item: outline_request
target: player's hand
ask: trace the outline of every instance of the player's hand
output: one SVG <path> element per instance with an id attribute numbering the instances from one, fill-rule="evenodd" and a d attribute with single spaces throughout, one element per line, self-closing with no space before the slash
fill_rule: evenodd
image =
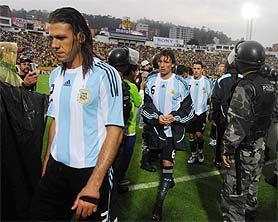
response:
<path id="1" fill-rule="evenodd" d="M 168 114 L 165 118 L 167 119 L 168 124 L 171 124 L 174 120 L 174 118 L 172 114 Z"/>
<path id="2" fill-rule="evenodd" d="M 222 153 L 222 158 L 224 166 L 224 167 L 229 168 L 230 168 L 230 163 L 229 156 L 227 156 L 223 154 Z"/>
<path id="3" fill-rule="evenodd" d="M 168 120 L 164 115 L 160 115 L 159 118 L 159 124 L 166 125 L 168 124 Z"/>
<path id="4" fill-rule="evenodd" d="M 81 191 L 77 196 L 75 201 L 74 204 L 71 209 L 74 210 L 76 210 L 76 216 L 78 220 L 88 218 L 86 217 L 90 216 L 97 211 L 97 209 L 98 205 L 79 199 L 84 196 L 85 196 L 93 198 L 99 200 L 100 196 L 99 189 L 98 190 L 95 186 L 91 186 L 90 184 L 87 184 Z"/>
<path id="5" fill-rule="evenodd" d="M 43 177 L 45 174 L 47 166 L 48 160 L 50 158 L 45 158 L 45 160 L 43 162 L 42 168 L 42 172 L 41 176 Z"/>

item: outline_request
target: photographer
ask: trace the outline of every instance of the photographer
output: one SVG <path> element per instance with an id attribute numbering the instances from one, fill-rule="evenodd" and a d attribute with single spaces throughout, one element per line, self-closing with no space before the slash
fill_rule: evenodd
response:
<path id="1" fill-rule="evenodd" d="M 27 56 L 22 56 L 20 59 L 18 74 L 21 78 L 23 81 L 22 86 L 28 90 L 33 91 L 37 90 L 36 89 L 36 84 L 38 80 L 38 75 L 36 72 L 35 65 L 30 58 L 26 57 Z"/>

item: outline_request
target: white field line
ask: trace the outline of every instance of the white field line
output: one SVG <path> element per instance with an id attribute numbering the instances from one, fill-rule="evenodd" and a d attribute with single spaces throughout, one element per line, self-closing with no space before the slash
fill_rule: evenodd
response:
<path id="1" fill-rule="evenodd" d="M 213 176 L 220 175 L 222 170 L 221 171 L 218 170 L 214 171 L 202 173 L 195 175 L 185 176 L 173 179 L 175 180 L 175 183 L 178 183 L 193 180 L 198 179 L 205 178 Z M 151 188 L 156 187 L 158 187 L 159 182 L 157 181 L 155 182 L 144 183 L 132 185 L 129 186 L 129 191 L 133 191 L 138 190 Z M 271 160 L 273 161 L 269 161 L 264 165 L 269 165 L 274 163 L 277 160 Z"/>

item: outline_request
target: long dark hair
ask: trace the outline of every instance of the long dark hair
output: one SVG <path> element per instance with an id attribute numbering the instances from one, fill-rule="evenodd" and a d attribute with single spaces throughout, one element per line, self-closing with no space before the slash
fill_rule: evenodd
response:
<path id="1" fill-rule="evenodd" d="M 82 67 L 83 69 L 83 75 L 85 78 L 85 74 L 93 67 L 93 62 L 92 41 L 92 37 L 91 32 L 86 22 L 86 21 L 80 12 L 73 8 L 69 7 L 65 7 L 57 9 L 56 10 L 50 13 L 48 20 L 50 24 L 56 23 L 60 23 L 60 22 L 69 24 L 70 25 L 75 36 L 80 32 L 80 36 L 84 35 L 84 42 L 81 43 L 81 52 L 83 59 Z M 66 68 L 66 63 L 62 64 L 62 72 L 65 72 Z"/>
<path id="2" fill-rule="evenodd" d="M 159 57 L 159 59 L 163 56 L 170 58 L 172 62 L 172 64 L 176 64 L 176 58 L 174 53 L 173 50 L 169 49 L 162 49 L 164 50 L 160 51 L 158 59 Z"/>

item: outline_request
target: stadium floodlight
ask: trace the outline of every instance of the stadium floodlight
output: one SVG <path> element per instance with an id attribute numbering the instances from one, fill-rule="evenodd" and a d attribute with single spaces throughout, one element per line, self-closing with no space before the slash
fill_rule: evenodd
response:
<path id="1" fill-rule="evenodd" d="M 255 4 L 251 2 L 245 2 L 247 3 L 243 4 L 242 10 L 242 14 L 244 18 L 249 19 L 257 18 L 259 15 L 259 9 L 258 5 Z"/>
<path id="2" fill-rule="evenodd" d="M 246 36 L 246 40 L 250 40 L 252 39 L 253 25 L 254 19 L 258 17 L 259 15 L 259 9 L 258 5 L 255 4 L 251 2 L 245 2 L 247 3 L 243 4 L 242 11 L 242 15 L 246 20 L 247 18 L 247 27 Z"/>

